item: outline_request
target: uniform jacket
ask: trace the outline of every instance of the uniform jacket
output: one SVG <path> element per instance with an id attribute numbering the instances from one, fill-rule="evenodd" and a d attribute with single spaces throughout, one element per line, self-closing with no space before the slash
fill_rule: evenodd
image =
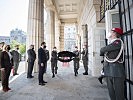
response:
<path id="1" fill-rule="evenodd" d="M 34 50 L 33 49 L 29 49 L 27 52 L 28 54 L 28 62 L 30 62 L 35 61 L 36 57 L 36 54 Z"/>
<path id="2" fill-rule="evenodd" d="M 11 52 L 11 53 L 13 57 L 13 61 L 15 62 L 19 62 L 21 59 L 21 55 L 18 51 L 14 50 Z"/>
<path id="3" fill-rule="evenodd" d="M 88 59 L 88 50 L 86 49 L 81 52 L 82 56 L 82 60 L 84 60 Z"/>
<path id="4" fill-rule="evenodd" d="M 112 63 L 105 61 L 104 64 L 104 72 L 105 76 L 118 77 L 125 77 L 125 73 L 123 63 L 119 63 L 118 61 Z M 107 53 L 108 58 L 114 58 L 112 59 L 116 58 L 116 57 L 118 54 L 120 50 L 121 46 L 121 41 L 119 40 L 115 40 L 115 41 L 108 45 L 102 48 L 101 48 L 100 52 L 100 56 L 104 56 L 105 53 Z M 119 59 L 120 61 L 122 59 L 122 55 Z"/>
<path id="5" fill-rule="evenodd" d="M 80 59 L 79 51 L 77 50 L 76 50 L 72 52 L 76 55 L 75 58 L 72 60 L 76 61 L 79 61 Z"/>
<path id="6" fill-rule="evenodd" d="M 58 60 L 57 51 L 55 51 L 53 50 L 51 54 L 51 63 L 53 61 L 57 61 Z"/>
<path id="7" fill-rule="evenodd" d="M 1 54 L 1 68 L 11 68 L 13 65 L 13 59 L 10 60 L 10 58 L 7 52 L 5 51 L 4 50 Z"/>
<path id="8" fill-rule="evenodd" d="M 41 46 L 38 50 L 38 62 L 39 64 L 44 63 L 48 62 L 47 61 L 46 54 L 43 48 Z"/>

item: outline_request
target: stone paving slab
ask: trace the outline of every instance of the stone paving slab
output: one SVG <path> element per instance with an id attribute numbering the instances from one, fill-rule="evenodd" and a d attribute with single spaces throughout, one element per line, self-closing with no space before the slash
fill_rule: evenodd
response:
<path id="1" fill-rule="evenodd" d="M 80 68 L 79 73 L 79 74 L 76 78 L 74 75 L 73 71 L 73 67 L 69 66 L 70 67 L 65 67 L 59 68 L 58 74 L 57 74 L 55 78 L 52 78 L 52 76 L 49 68 L 47 74 L 44 75 L 44 79 L 48 82 L 45 86 L 42 86 L 38 85 L 38 81 L 37 76 L 38 78 L 38 73 L 34 73 L 34 78 L 30 79 L 27 79 L 26 77 L 26 73 L 24 73 L 22 74 L 9 84 L 12 89 L 12 90 L 6 93 L 2 92 L 4 91 L 0 91 L 0 100 L 109 100 L 108 93 L 105 83 L 102 85 L 98 82 L 97 78 L 90 76 L 92 75 L 88 75 L 86 76 L 82 75 L 83 68 Z"/>

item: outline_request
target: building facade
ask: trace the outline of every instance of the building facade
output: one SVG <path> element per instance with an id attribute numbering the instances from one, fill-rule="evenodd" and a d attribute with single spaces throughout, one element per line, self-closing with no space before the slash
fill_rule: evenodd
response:
<path id="1" fill-rule="evenodd" d="M 29 0 L 29 7 L 28 28 L 28 40 L 27 45 L 30 45 L 30 43 L 35 44 L 35 51 L 36 49 L 36 52 L 40 45 L 44 40 L 44 21 L 43 23 L 44 15 L 44 11 L 42 10 L 46 9 L 47 12 L 49 17 L 48 22 L 48 30 L 49 38 L 45 38 L 49 40 L 49 44 L 51 48 L 56 45 L 58 45 L 60 51 L 64 50 L 65 35 L 64 31 L 65 27 L 65 25 L 70 24 L 74 24 L 76 25 L 77 37 L 78 35 L 77 45 L 81 48 L 83 47 L 82 46 L 86 45 L 88 50 L 88 65 L 90 72 L 92 76 L 99 76 L 101 71 L 102 67 L 101 61 L 103 58 L 99 56 L 100 52 L 100 48 L 106 45 L 107 40 L 106 37 L 110 29 L 114 27 L 119 27 L 123 28 L 124 32 L 123 38 L 125 45 L 125 65 L 126 77 L 128 81 L 126 82 L 127 88 L 127 99 L 132 100 L 133 98 L 133 84 L 132 86 L 133 78 L 133 69 L 132 65 L 133 57 L 132 39 L 133 27 L 133 18 L 132 20 L 133 14 L 133 6 L 133 0 L 65 0 L 67 1 L 59 0 Z M 34 70 L 37 71 L 37 68 Z"/>

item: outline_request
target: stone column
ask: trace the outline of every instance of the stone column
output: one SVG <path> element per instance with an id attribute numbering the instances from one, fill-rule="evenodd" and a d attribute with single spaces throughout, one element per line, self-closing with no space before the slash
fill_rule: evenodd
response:
<path id="1" fill-rule="evenodd" d="M 64 24 L 61 24 L 60 29 L 60 39 L 59 37 L 60 43 L 60 51 L 63 51 L 64 49 Z"/>
<path id="2" fill-rule="evenodd" d="M 55 23 L 55 45 L 57 48 L 57 50 L 60 50 L 60 45 L 59 41 L 60 33 L 60 19 L 59 21 L 56 15 L 55 18 L 56 16 Z"/>
<path id="3" fill-rule="evenodd" d="M 50 35 L 51 33 L 51 48 L 52 50 L 55 45 L 55 13 L 52 11 L 50 11 L 50 17 L 51 21 L 50 19 L 51 32 Z"/>
<path id="4" fill-rule="evenodd" d="M 50 50 L 51 53 L 51 51 L 55 45 L 55 14 L 53 10 L 49 9 L 47 9 L 48 19 L 48 34 L 49 34 L 47 38 L 48 42 L 47 44 Z"/>
<path id="5" fill-rule="evenodd" d="M 86 25 L 82 25 L 83 35 L 83 45 L 85 45 L 88 49 L 88 36 L 87 23 Z"/>
<path id="6" fill-rule="evenodd" d="M 27 49 L 29 49 L 29 47 L 31 44 L 35 45 L 35 50 L 37 55 L 38 53 L 38 49 L 40 46 L 42 44 L 40 43 L 44 41 L 44 0 L 29 0 L 29 6 L 28 17 L 28 21 L 27 36 Z M 38 60 L 36 59 L 34 70 L 34 72 L 37 72 L 38 70 L 38 66 L 37 62 Z"/>

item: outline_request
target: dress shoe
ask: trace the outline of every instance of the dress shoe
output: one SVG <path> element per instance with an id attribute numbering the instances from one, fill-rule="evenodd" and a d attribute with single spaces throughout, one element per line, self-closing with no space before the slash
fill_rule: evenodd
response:
<path id="1" fill-rule="evenodd" d="M 8 92 L 8 89 L 7 88 L 3 88 L 3 89 L 4 92 Z"/>
<path id="2" fill-rule="evenodd" d="M 43 83 L 48 83 L 45 81 L 43 81 Z"/>
<path id="3" fill-rule="evenodd" d="M 12 89 L 8 87 L 7 89 L 10 90 Z"/>
<path id="4" fill-rule="evenodd" d="M 39 83 L 39 85 L 45 85 L 45 83 Z"/>
<path id="5" fill-rule="evenodd" d="M 88 75 L 88 72 L 84 72 L 86 73 L 83 73 L 83 75 Z"/>
<path id="6" fill-rule="evenodd" d="M 27 76 L 27 78 L 34 78 L 34 76 Z"/>
<path id="7" fill-rule="evenodd" d="M 18 75 L 20 75 L 18 73 L 14 73 L 13 76 Z"/>

